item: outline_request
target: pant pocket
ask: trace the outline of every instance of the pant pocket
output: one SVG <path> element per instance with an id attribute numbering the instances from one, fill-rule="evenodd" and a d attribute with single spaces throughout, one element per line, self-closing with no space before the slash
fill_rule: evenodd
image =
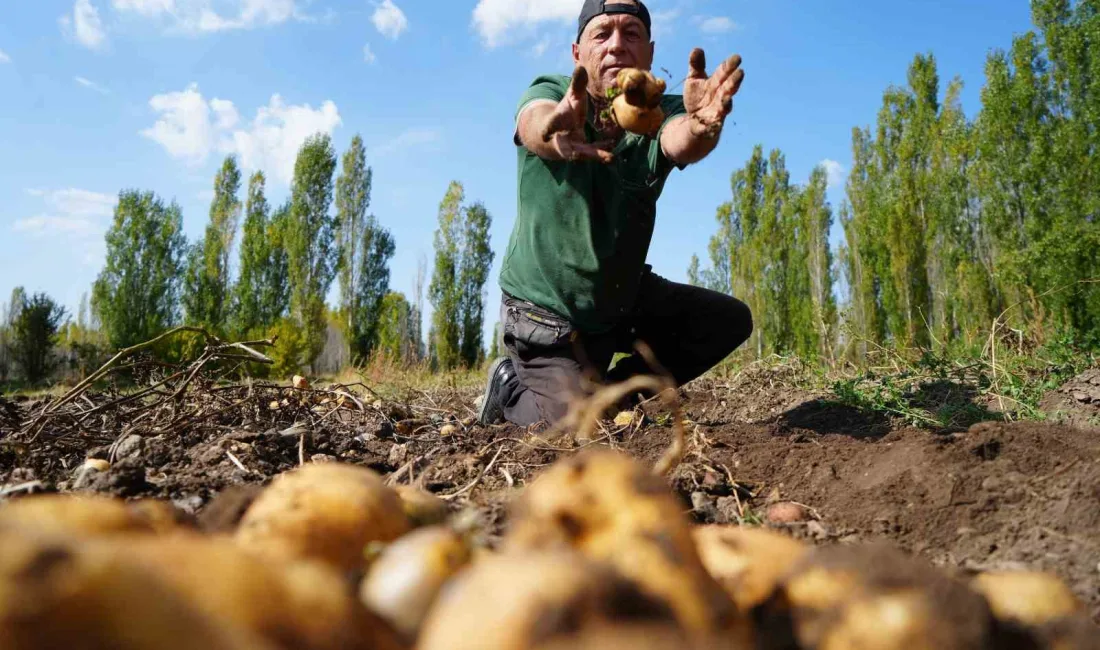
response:
<path id="1" fill-rule="evenodd" d="M 505 322 L 505 330 L 515 341 L 529 348 L 551 348 L 565 345 L 573 339 L 575 330 L 569 322 L 546 311 L 522 301 L 511 301 L 507 306 L 507 318 Z"/>

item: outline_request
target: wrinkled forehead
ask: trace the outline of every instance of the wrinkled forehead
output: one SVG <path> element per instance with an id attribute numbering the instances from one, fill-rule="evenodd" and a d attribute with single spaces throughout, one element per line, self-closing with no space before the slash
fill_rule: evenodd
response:
<path id="1" fill-rule="evenodd" d="M 631 28 L 635 28 L 644 34 L 646 30 L 645 24 L 637 15 L 622 13 L 615 14 L 605 14 L 597 16 L 590 21 L 586 26 L 582 34 L 581 40 L 588 38 L 595 32 L 608 27 L 622 29 Z M 635 4 L 628 1 L 621 4 Z"/>

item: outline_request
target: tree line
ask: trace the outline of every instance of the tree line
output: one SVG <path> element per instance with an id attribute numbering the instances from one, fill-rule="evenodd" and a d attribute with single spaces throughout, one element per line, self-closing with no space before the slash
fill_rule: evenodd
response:
<path id="1" fill-rule="evenodd" d="M 1100 18 L 1094 3 L 1036 0 L 1031 4 L 1035 29 L 1014 38 L 1010 50 L 992 50 L 987 58 L 979 112 L 969 120 L 959 104 L 963 81 L 955 77 L 943 89 L 934 55 L 917 55 L 909 66 L 906 86 L 886 89 L 875 126 L 852 129 L 853 164 L 838 215 L 844 238 L 834 254 L 826 242 L 835 217 L 825 199 L 825 171 L 818 167 L 804 186 L 791 184 L 779 150 L 766 157 L 758 145 L 747 164 L 731 176 L 732 198 L 717 209 L 718 228 L 709 244 L 709 268 L 700 270 L 698 255 L 691 260 L 689 281 L 744 297 L 759 320 L 748 349 L 755 355 L 782 353 L 860 360 L 871 346 L 924 349 L 982 345 L 995 322 L 1038 339 L 1062 338 L 1084 346 L 1100 345 Z M 847 288 L 838 305 L 833 285 Z"/>
<path id="2" fill-rule="evenodd" d="M 252 367 L 253 372 L 282 376 L 312 368 L 334 329 L 341 334 L 352 363 L 363 363 L 375 355 L 404 364 L 425 364 L 444 370 L 483 363 L 484 286 L 494 257 L 489 240 L 490 216 L 481 201 L 466 205 L 462 183 L 451 182 L 440 205 L 435 240 L 435 264 L 428 295 L 434 311 L 427 340 L 421 335 L 424 262 L 420 263 L 413 299 L 390 288 L 390 263 L 397 246 L 393 236 L 370 210 L 373 173 L 361 137 L 356 134 L 338 162 L 330 135 L 318 132 L 305 140 L 297 152 L 289 198 L 277 206 L 267 201 L 265 173 L 254 171 L 242 196 L 242 173 L 235 156 L 226 157 L 215 175 L 207 225 L 196 242 L 186 241 L 181 208 L 148 190 L 122 189 L 106 236 L 106 260 L 88 296 L 83 297 L 77 321 L 65 320 L 65 310 L 43 293 L 29 298 L 17 287 L 0 320 L 0 351 L 13 358 L 0 358 L 0 382 L 19 367 L 25 380 L 37 381 L 49 374 L 50 350 L 60 344 L 83 370 L 112 351 L 145 342 L 178 325 L 196 326 L 226 340 L 276 339 L 272 368 Z M 159 351 L 177 359 L 188 352 L 186 336 L 183 343 Z M 338 286 L 338 303 L 331 307 L 325 301 L 335 282 Z M 238 262 L 235 278 L 230 271 L 234 253 Z"/>

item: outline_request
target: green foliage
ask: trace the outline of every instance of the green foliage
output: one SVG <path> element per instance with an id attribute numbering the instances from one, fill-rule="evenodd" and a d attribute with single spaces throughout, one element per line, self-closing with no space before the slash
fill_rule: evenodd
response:
<path id="1" fill-rule="evenodd" d="M 461 228 L 461 206 L 464 196 L 462 185 L 452 180 L 440 205 L 438 213 L 438 227 L 434 236 L 435 261 L 434 269 L 428 291 L 429 300 L 433 308 L 432 322 L 429 335 L 429 355 L 434 366 L 446 370 L 458 367 L 460 363 L 460 355 L 462 315 L 460 311 L 462 296 L 458 275 L 460 262 Z"/>
<path id="2" fill-rule="evenodd" d="M 288 256 L 291 303 L 291 312 L 303 329 L 307 348 L 307 362 L 311 363 L 320 353 L 325 344 L 327 325 L 324 300 L 335 274 L 334 234 L 335 220 L 329 211 L 333 195 L 333 176 L 336 165 L 336 156 L 328 134 L 318 133 L 307 138 L 300 148 L 296 160 L 291 192 L 291 210 L 284 243 Z"/>
<path id="3" fill-rule="evenodd" d="M 490 246 L 489 230 L 491 226 L 491 217 L 482 203 L 478 202 L 466 208 L 464 214 L 463 246 L 460 265 L 459 280 L 461 291 L 460 308 L 462 327 L 460 354 L 463 364 L 469 368 L 477 367 L 485 360 L 482 344 L 484 322 L 485 286 L 494 256 Z"/>
<path id="4" fill-rule="evenodd" d="M 12 327 L 12 354 L 22 371 L 24 379 L 31 384 L 36 384 L 46 377 L 53 369 L 55 362 L 51 355 L 58 342 L 59 329 L 65 316 L 65 309 L 44 293 L 37 293 L 24 299 Z"/>
<path id="5" fill-rule="evenodd" d="M 241 212 L 241 204 L 238 196 L 240 188 L 241 176 L 235 157 L 228 156 L 214 179 L 214 197 L 211 204 L 208 224 L 201 240 L 192 245 L 187 256 L 186 274 L 182 299 L 186 324 L 202 327 L 214 334 L 225 334 L 231 295 L 229 277 L 230 256 Z"/>
<path id="6" fill-rule="evenodd" d="M 237 281 L 233 290 L 233 330 L 237 336 L 244 337 L 267 325 L 263 312 L 262 299 L 272 255 L 268 234 L 270 219 L 270 208 L 265 196 L 265 175 L 258 170 L 250 177 L 245 208 L 245 217 L 239 256 L 240 267 Z"/>
<path id="7" fill-rule="evenodd" d="M 349 341 L 353 359 L 363 360 L 369 358 L 378 341 L 380 316 L 382 303 L 389 291 L 389 262 L 395 251 L 395 243 L 389 231 L 381 227 L 374 215 L 368 215 L 372 182 L 372 169 L 366 165 L 365 151 L 361 137 L 356 134 L 342 159 L 341 166 L 342 170 L 336 185 L 336 199 L 337 213 L 335 234 L 338 257 L 337 267 L 340 281 L 340 307 L 345 319 L 344 328 Z"/>
<path id="8" fill-rule="evenodd" d="M 711 238 L 709 249 L 711 268 L 700 272 L 695 257 L 689 270 L 689 282 L 740 297 L 748 304 L 758 324 L 747 347 L 758 355 L 797 353 L 805 357 L 829 356 L 837 318 L 833 288 L 832 258 L 828 246 L 828 233 L 832 223 L 832 212 L 825 199 L 827 179 L 823 169 L 815 169 L 806 188 L 790 184 L 783 154 L 775 149 L 765 161 L 762 147 L 757 146 L 745 167 L 731 176 L 732 200 L 720 206 L 717 212 L 718 232 Z"/>
<path id="9" fill-rule="evenodd" d="M 1044 419 L 1040 404 L 1045 395 L 1097 362 L 1096 358 L 1068 333 L 1064 332 L 1041 346 L 1031 349 L 1024 346 L 996 342 L 997 356 L 985 355 L 981 347 L 969 348 L 957 345 L 939 351 L 925 350 L 919 357 L 911 358 L 887 351 L 890 371 L 886 372 L 869 370 L 831 381 L 829 386 L 836 398 L 832 401 L 870 415 L 899 420 L 907 424 L 939 431 L 961 431 L 980 421 L 1022 419 Z"/>
<path id="10" fill-rule="evenodd" d="M 101 323 L 111 347 L 126 347 L 149 340 L 179 322 L 179 297 L 186 241 L 182 231 L 182 214 L 177 204 L 166 205 L 153 192 L 121 191 L 112 224 L 106 234 L 106 263 L 94 284 L 92 300 L 92 309 Z"/>
<path id="11" fill-rule="evenodd" d="M 377 343 L 373 352 L 395 361 L 400 361 L 407 364 L 416 361 L 418 357 L 418 346 L 414 339 L 413 316 L 413 307 L 402 293 L 388 292 L 381 302 L 379 310 Z"/>
<path id="12" fill-rule="evenodd" d="M 731 179 L 733 199 L 718 207 L 718 228 L 709 245 L 711 268 L 701 272 L 693 259 L 688 281 L 743 297 L 760 323 L 747 347 L 758 359 L 773 353 L 862 361 L 877 347 L 939 351 L 978 344 L 994 326 L 1007 326 L 1041 342 L 1066 328 L 1079 340 L 1100 346 L 1100 146 L 1100 15 L 1090 3 L 1038 0 L 1031 4 L 1036 30 L 1016 37 L 1010 50 L 989 53 L 979 115 L 969 121 L 961 107 L 962 80 L 942 84 L 935 56 L 923 53 L 912 58 L 905 85 L 886 88 L 875 124 L 852 130 L 852 167 L 838 218 L 844 235 L 835 263 L 825 242 L 833 217 L 824 199 L 825 173 L 817 169 L 803 188 L 788 186 L 782 153 L 775 151 L 765 160 L 761 146 Z M 843 274 L 847 303 L 837 306 L 831 296 L 837 274 Z"/>
<path id="13" fill-rule="evenodd" d="M 505 354 L 505 351 L 501 344 L 500 322 L 499 321 L 494 324 L 492 337 L 489 350 L 486 358 L 491 361 Z"/>
<path id="14" fill-rule="evenodd" d="M 469 368 L 479 365 L 483 361 L 482 332 L 484 321 L 484 287 L 493 258 L 489 241 L 490 215 L 480 202 L 463 208 L 464 190 L 460 182 L 452 181 L 440 205 L 437 229 L 435 233 L 435 266 L 428 292 L 433 309 L 432 323 L 429 335 L 429 355 L 434 366 L 447 371 L 462 366 Z"/>
<path id="15" fill-rule="evenodd" d="M 287 378 L 295 374 L 300 374 L 309 362 L 308 356 L 310 352 L 309 340 L 294 318 L 286 317 L 278 320 L 269 331 L 269 337 L 275 338 L 275 345 L 266 352 L 273 362 L 269 371 L 270 375 L 277 378 Z"/>

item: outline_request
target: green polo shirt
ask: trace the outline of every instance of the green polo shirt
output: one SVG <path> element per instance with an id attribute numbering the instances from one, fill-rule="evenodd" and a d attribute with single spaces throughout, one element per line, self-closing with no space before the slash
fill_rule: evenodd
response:
<path id="1" fill-rule="evenodd" d="M 502 263 L 500 286 L 506 293 L 544 307 L 566 319 L 583 332 L 602 332 L 611 329 L 633 305 L 651 241 L 656 215 L 656 204 L 668 175 L 676 165 L 664 155 L 658 139 L 626 132 L 614 148 L 615 162 L 606 164 L 595 161 L 561 162 L 541 159 L 521 145 L 517 146 L 518 178 L 518 213 Z M 550 75 L 537 77 L 522 96 L 515 117 L 532 99 L 562 100 L 571 82 L 568 76 Z M 660 103 L 667 117 L 661 131 L 673 117 L 686 112 L 680 95 L 666 95 Z M 595 141 L 594 110 L 590 104 L 585 131 L 589 142 Z"/>

